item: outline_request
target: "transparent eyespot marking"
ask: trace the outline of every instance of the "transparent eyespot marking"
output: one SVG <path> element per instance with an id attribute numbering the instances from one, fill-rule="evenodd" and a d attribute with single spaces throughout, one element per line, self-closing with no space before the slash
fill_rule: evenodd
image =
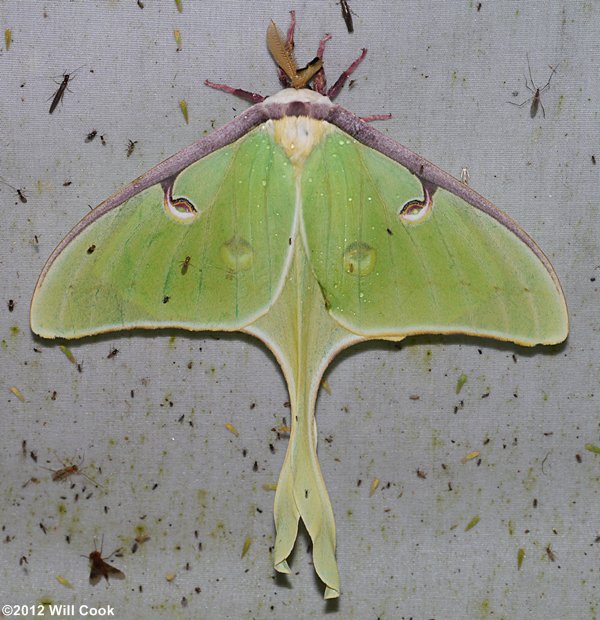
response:
<path id="1" fill-rule="evenodd" d="M 366 243 L 357 241 L 350 244 L 344 252 L 343 259 L 343 263 L 345 271 L 350 274 L 356 276 L 366 276 L 372 272 L 375 266 L 377 258 L 377 253 L 375 249 Z"/>
<path id="2" fill-rule="evenodd" d="M 184 197 L 173 197 L 172 191 L 174 179 L 171 179 L 163 183 L 164 201 L 163 199 L 164 208 L 168 215 L 181 222 L 189 223 L 195 219 L 199 214 L 197 210 L 190 200 Z"/>
<path id="3" fill-rule="evenodd" d="M 398 213 L 400 220 L 408 224 L 415 224 L 423 222 L 431 215 L 433 207 L 432 193 L 424 186 L 424 197 L 422 200 L 414 199 L 407 202 L 402 206 Z"/>
<path id="4" fill-rule="evenodd" d="M 249 270 L 252 266 L 254 257 L 254 251 L 251 244 L 246 240 L 238 236 L 234 236 L 228 241 L 222 244 L 220 251 L 222 260 L 229 271 L 236 273 Z"/>

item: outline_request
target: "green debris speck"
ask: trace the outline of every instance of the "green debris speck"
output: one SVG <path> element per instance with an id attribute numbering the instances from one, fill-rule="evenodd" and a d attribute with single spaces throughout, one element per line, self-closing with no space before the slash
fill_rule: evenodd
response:
<path id="1" fill-rule="evenodd" d="M 252 541 L 251 537 L 249 536 L 245 539 L 241 555 L 242 560 L 243 559 L 247 553 L 251 545 Z"/>
<path id="2" fill-rule="evenodd" d="M 459 376 L 459 377 L 457 381 L 456 390 L 456 394 L 458 395 L 467 381 L 467 375 L 463 373 Z"/>
<path id="3" fill-rule="evenodd" d="M 20 328 L 16 325 L 10 327 L 10 332 L 12 336 L 16 336 L 20 334 Z"/>
<path id="4" fill-rule="evenodd" d="M 444 447 L 445 443 L 440 437 L 439 435 L 439 431 L 433 429 L 432 433 L 431 446 L 433 449 L 440 448 Z"/>
<path id="5" fill-rule="evenodd" d="M 584 446 L 586 450 L 595 454 L 600 454 L 600 447 L 596 445 L 590 443 L 586 443 L 585 446 Z"/>
<path id="6" fill-rule="evenodd" d="M 478 524 L 480 520 L 480 516 L 474 516 L 469 522 L 466 526 L 464 531 L 466 532 L 473 528 Z"/>
<path id="7" fill-rule="evenodd" d="M 72 364 L 76 364 L 76 360 L 73 354 L 69 348 L 64 345 L 59 345 L 59 348 L 67 358 Z"/>
<path id="8" fill-rule="evenodd" d="M 508 523 L 508 532 L 511 537 L 514 533 L 514 526 L 512 520 L 509 520 Z"/>
<path id="9" fill-rule="evenodd" d="M 525 551 L 523 548 L 519 548 L 517 554 L 517 566 L 520 571 L 522 564 L 525 557 Z"/>

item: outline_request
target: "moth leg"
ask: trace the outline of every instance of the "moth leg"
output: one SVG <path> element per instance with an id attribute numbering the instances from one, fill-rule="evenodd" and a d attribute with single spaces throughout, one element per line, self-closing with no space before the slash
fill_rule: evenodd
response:
<path id="1" fill-rule="evenodd" d="M 231 87 L 227 85 L 210 82 L 208 79 L 203 82 L 207 86 L 233 95 L 251 103 L 259 103 L 265 100 L 265 96 L 238 88 Z"/>
<path id="2" fill-rule="evenodd" d="M 332 100 L 338 95 L 349 76 L 353 73 L 362 61 L 367 53 L 367 48 L 362 48 L 360 56 L 343 72 L 331 88 L 327 91 L 326 95 Z"/>
<path id="3" fill-rule="evenodd" d="M 313 87 L 315 91 L 322 95 L 326 96 L 326 77 L 323 67 L 315 76 L 313 79 Z M 316 58 L 322 60 L 324 55 L 325 45 L 332 37 L 330 34 L 325 34 L 321 40 L 316 54 Z"/>
<path id="4" fill-rule="evenodd" d="M 294 40 L 294 36 L 296 21 L 296 13 L 294 9 L 290 11 L 291 20 L 290 25 L 287 32 L 286 44 L 289 50 L 293 51 L 295 45 Z"/>

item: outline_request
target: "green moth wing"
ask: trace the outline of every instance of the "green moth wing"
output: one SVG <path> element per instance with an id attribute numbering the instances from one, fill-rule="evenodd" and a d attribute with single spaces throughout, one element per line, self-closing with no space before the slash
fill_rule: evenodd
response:
<path id="1" fill-rule="evenodd" d="M 283 152 L 264 131 L 256 129 L 227 145 L 176 172 L 108 209 L 101 205 L 87 216 L 67 237 L 51 258 L 39 281 L 33 300 L 31 318 L 32 330 L 43 336 L 76 338 L 96 333 L 138 327 L 148 328 L 177 327 L 192 330 L 211 329 L 236 330 L 251 322 L 266 310 L 281 288 L 291 253 L 289 242 L 293 225 L 295 194 L 292 168 Z"/>
<path id="2" fill-rule="evenodd" d="M 276 357 L 287 382 L 291 406 L 290 439 L 276 491 L 274 513 L 276 532 L 274 563 L 276 570 L 289 574 L 288 560 L 302 519 L 313 542 L 314 567 L 325 586 L 325 598 L 336 598 L 340 591 L 333 512 L 317 456 L 317 433 L 314 412 L 321 376 L 332 358 L 345 347 L 369 339 L 399 339 L 418 333 L 464 333 L 529 345 L 561 343 L 568 335 L 567 307 L 558 279 L 546 256 L 523 230 L 476 192 L 318 93 L 305 89 L 286 89 L 271 98 L 245 93 L 256 104 L 230 123 L 163 162 L 100 205 L 71 230 L 50 257 L 39 278 L 31 304 L 31 330 L 42 336 L 76 338 L 98 333 L 133 328 L 176 327 L 191 330 L 240 330 L 261 339 Z M 289 45 L 271 28 L 288 73 L 305 83 L 310 77 L 300 77 Z M 320 71 L 313 82 L 325 86 Z M 227 92 L 245 92 L 216 85 Z M 329 93 L 342 87 L 339 79 Z"/>
<path id="3" fill-rule="evenodd" d="M 512 341 L 524 345 L 560 343 L 566 336 L 566 306 L 556 277 L 547 260 L 530 238 L 510 219 L 472 191 L 452 179 L 445 179 L 450 189 L 437 186 L 386 155 L 336 129 L 330 132 L 312 152 L 305 165 L 302 178 L 303 220 L 310 262 L 321 286 L 332 316 L 349 330 L 365 337 L 397 338 L 420 333 L 462 333 Z"/>

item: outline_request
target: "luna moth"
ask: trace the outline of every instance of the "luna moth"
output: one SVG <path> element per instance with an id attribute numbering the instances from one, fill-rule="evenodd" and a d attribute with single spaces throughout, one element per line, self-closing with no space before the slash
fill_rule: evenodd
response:
<path id="1" fill-rule="evenodd" d="M 314 60 L 301 70 L 293 56 L 294 15 L 286 39 L 271 21 L 266 43 L 278 65 L 284 89 L 270 98 L 219 85 L 215 85 L 256 103 L 232 121 L 169 158 L 100 204 L 72 229 L 49 257 L 35 288 L 31 309 L 31 330 L 45 338 L 75 338 L 132 328 L 241 331 L 260 339 L 273 353 L 286 379 L 291 405 L 291 433 L 274 500 L 275 539 L 274 564 L 278 572 L 290 573 L 287 560 L 295 544 L 301 518 L 312 540 L 314 568 L 325 585 L 325 598 L 336 598 L 340 593 L 334 516 L 317 457 L 317 433 L 314 410 L 322 374 L 337 353 L 356 343 L 373 339 L 397 341 L 415 334 L 464 334 L 514 342 L 524 346 L 561 343 L 568 335 L 567 307 L 556 273 L 538 246 L 513 220 L 467 186 L 332 101 L 366 52 L 327 91 L 322 65 L 325 37 Z"/>

